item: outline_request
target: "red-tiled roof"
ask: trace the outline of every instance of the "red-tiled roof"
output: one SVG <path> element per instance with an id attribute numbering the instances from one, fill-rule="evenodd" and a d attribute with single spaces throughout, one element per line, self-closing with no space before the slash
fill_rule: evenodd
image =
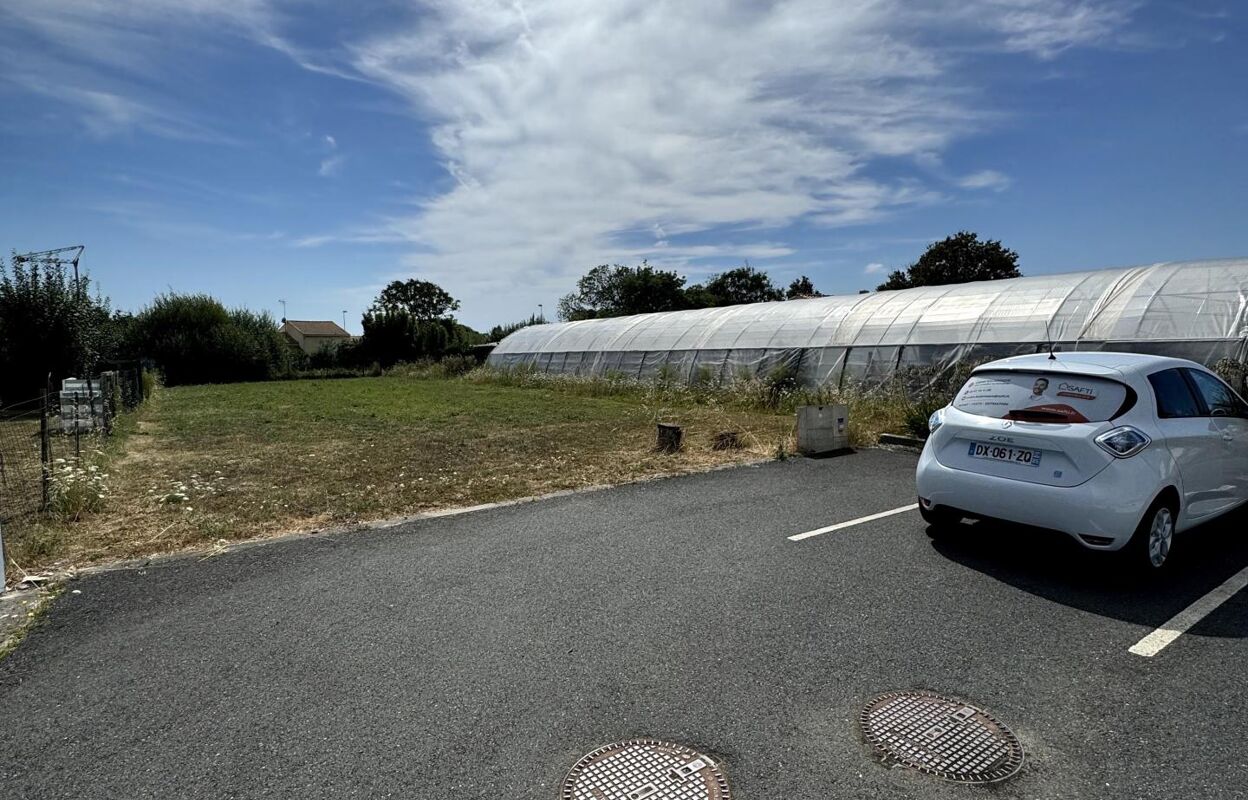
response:
<path id="1" fill-rule="evenodd" d="M 310 321 L 288 320 L 284 324 L 306 336 L 350 337 L 349 333 L 336 323 L 332 321 Z"/>

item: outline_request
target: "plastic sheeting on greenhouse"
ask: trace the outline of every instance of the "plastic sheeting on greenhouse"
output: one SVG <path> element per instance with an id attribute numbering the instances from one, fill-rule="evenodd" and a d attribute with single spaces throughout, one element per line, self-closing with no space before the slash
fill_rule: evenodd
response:
<path id="1" fill-rule="evenodd" d="M 620 374 L 643 379 L 659 375 L 696 383 L 772 374 L 780 367 L 810 386 L 882 381 L 901 368 L 925 367 L 937 374 L 960 364 L 1043 351 L 1050 340 L 1061 350 L 1115 350 L 1177 356 L 1212 365 L 1222 358 L 1244 359 L 1248 328 L 1248 259 L 1157 263 L 1153 265 L 871 293 L 530 326 L 507 336 L 488 357 L 491 365 L 507 368 L 525 365 L 544 371 L 588 375 Z"/>

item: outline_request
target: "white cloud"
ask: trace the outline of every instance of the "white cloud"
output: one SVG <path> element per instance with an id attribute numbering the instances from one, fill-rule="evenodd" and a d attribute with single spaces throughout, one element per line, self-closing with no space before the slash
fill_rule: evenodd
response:
<path id="1" fill-rule="evenodd" d="M 988 0 L 980 3 L 967 3 L 968 10 L 990 28 L 1005 35 L 1005 47 L 1011 50 L 1031 53 L 1044 58 L 1051 58 L 1071 47 L 1094 44 L 1111 39 L 1125 26 L 1132 14 L 1141 4 L 1141 0 Z"/>
<path id="2" fill-rule="evenodd" d="M 873 262 L 866 265 L 864 269 L 864 274 L 877 274 L 885 271 L 886 267 L 883 263 Z"/>
<path id="3" fill-rule="evenodd" d="M 84 88 L 50 82 L 29 71 L 15 70 L 7 77 L 28 91 L 58 100 L 78 108 L 80 124 L 93 136 L 107 137 L 139 129 L 167 138 L 196 142 L 228 145 L 237 144 L 237 140 L 198 121 L 191 115 L 155 106 L 137 99 L 106 89 Z M 0 56 L 0 65 L 4 65 L 4 58 Z"/>
<path id="4" fill-rule="evenodd" d="M 989 169 L 975 172 L 960 178 L 957 182 L 960 187 L 967 189 L 985 189 L 997 192 L 1007 189 L 1012 183 L 1012 179 L 1001 172 Z"/>
<path id="5" fill-rule="evenodd" d="M 983 127 L 993 113 L 974 104 L 976 83 L 958 70 L 957 47 L 1025 52 L 1048 59 L 1065 48 L 1100 41 L 1126 18 L 1127 6 L 1052 0 L 977 0 L 926 3 L 920 12 L 903 0 L 861 0 L 833 5 L 817 0 L 742 7 L 706 0 L 659 4 L 618 0 L 587 5 L 577 0 L 530 3 L 436 1 L 419 26 L 355 45 L 354 67 L 371 80 L 391 87 L 434 121 L 432 138 L 456 186 L 425 203 L 400 230 L 427 251 L 410 256 L 408 265 L 470 289 L 522 284 L 521 276 L 537 271 L 572 276 L 591 264 L 659 255 L 678 262 L 702 257 L 673 233 L 739 228 L 776 229 L 804 219 L 817 225 L 848 225 L 871 221 L 910 205 L 937 202 L 942 194 L 920 181 L 871 178 L 865 167 L 879 159 L 939 153 L 957 138 Z M 1010 179 L 986 170 L 963 179 L 962 187 L 1001 190 Z M 618 231 L 654 229 L 654 244 L 626 247 L 615 244 Z"/>
<path id="6" fill-rule="evenodd" d="M 340 32 L 341 39 L 312 49 L 287 32 L 296 4 L 280 0 L 84 0 L 12 0 L 10 11 L 27 32 L 127 76 L 136 87 L 183 54 L 186 39 L 211 26 L 280 52 L 309 71 L 385 85 L 430 125 L 429 135 L 453 186 L 441 194 L 421 199 L 412 215 L 399 219 L 357 220 L 342 232 L 306 232 L 295 244 L 398 242 L 410 245 L 398 268 L 437 277 L 462 296 L 564 287 L 590 264 L 651 258 L 657 263 L 696 265 L 705 259 L 780 258 L 795 252 L 780 231 L 794 223 L 839 227 L 874 221 L 903 209 L 946 199 L 922 163 L 938 164 L 951 143 L 1000 121 L 995 109 L 983 105 L 983 74 L 966 68 L 966 55 L 990 51 L 1050 60 L 1069 48 L 1111 41 L 1128 22 L 1136 0 L 789 0 L 762 4 L 705 0 L 659 3 L 643 0 L 424 0 L 417 15 L 394 14 L 374 37 Z M 71 97 L 99 132 L 138 127 L 158 132 L 178 130 L 150 98 L 130 104 L 78 93 Z M 56 73 L 66 91 L 129 96 L 82 73 Z M 1010 178 L 986 169 L 939 185 L 1000 191 Z M 330 176 L 344 163 L 335 139 L 326 133 L 318 173 Z"/>
<path id="7" fill-rule="evenodd" d="M 163 137 L 217 143 L 238 143 L 234 138 L 221 134 L 186 107 L 187 88 L 171 78 L 184 70 L 169 67 L 188 60 L 207 37 L 187 34 L 215 28 L 258 38 L 265 27 L 275 23 L 266 0 L 129 0 L 123 4 L 104 0 L 75 0 L 57 3 L 44 0 L 6 0 L 4 25 L 0 25 L 0 81 L 10 82 L 26 90 L 53 97 L 78 110 L 83 124 L 94 135 L 109 136 L 141 131 Z"/>
<path id="8" fill-rule="evenodd" d="M 335 175 L 339 173 L 343 164 L 345 157 L 341 155 L 334 155 L 326 158 L 321 161 L 318 169 L 318 175 L 322 177 L 327 177 Z"/>

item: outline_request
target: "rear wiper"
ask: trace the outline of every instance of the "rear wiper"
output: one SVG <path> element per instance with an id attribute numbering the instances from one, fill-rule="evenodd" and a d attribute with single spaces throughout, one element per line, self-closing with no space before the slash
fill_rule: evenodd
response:
<path id="1" fill-rule="evenodd" d="M 1030 418 L 1039 421 L 1068 421 L 1069 417 L 1065 413 L 1038 409 L 1016 409 L 1009 412 L 1006 418 L 1013 419 L 1023 419 Z"/>

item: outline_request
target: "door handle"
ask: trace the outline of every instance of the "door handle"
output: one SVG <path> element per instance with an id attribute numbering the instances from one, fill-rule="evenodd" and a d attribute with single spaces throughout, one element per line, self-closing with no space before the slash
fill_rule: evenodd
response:
<path id="1" fill-rule="evenodd" d="M 1234 441 L 1234 436 L 1228 433 L 1224 433 L 1221 437 L 1223 441 L 1230 442 Z"/>

